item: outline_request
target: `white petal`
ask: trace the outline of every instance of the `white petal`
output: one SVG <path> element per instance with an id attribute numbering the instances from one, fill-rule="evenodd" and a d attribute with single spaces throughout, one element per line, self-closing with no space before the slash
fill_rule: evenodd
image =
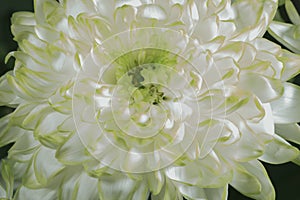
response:
<path id="1" fill-rule="evenodd" d="M 251 91 L 260 99 L 263 103 L 268 102 L 277 98 L 283 93 L 283 88 L 282 84 L 280 80 L 268 78 L 268 77 L 253 73 L 249 73 L 241 75 L 240 81 L 240 85 L 243 89 Z"/>
<path id="2" fill-rule="evenodd" d="M 235 14 L 235 21 L 237 25 L 238 30 L 241 31 L 245 31 L 245 37 L 246 35 L 248 40 L 251 40 L 255 38 L 263 36 L 264 32 L 266 31 L 267 27 L 274 16 L 277 8 L 277 4 L 275 0 L 266 0 L 262 1 L 256 0 L 246 0 L 242 1 L 234 1 L 233 6 L 232 4 Z M 248 17 L 251 16 L 251 18 Z"/>
<path id="3" fill-rule="evenodd" d="M 95 7 L 93 3 L 93 1 L 89 1 L 75 0 L 60 0 L 62 5 L 64 6 L 65 10 L 67 16 L 71 15 L 75 17 L 81 13 L 95 13 Z M 35 8 L 35 10 L 36 12 L 38 8 Z"/>
<path id="4" fill-rule="evenodd" d="M 35 154 L 33 159 L 34 171 L 36 175 L 37 179 L 40 183 L 45 184 L 48 182 L 64 168 L 64 166 L 60 163 L 58 161 L 55 157 L 55 151 L 42 146 L 41 147 Z"/>
<path id="5" fill-rule="evenodd" d="M 228 192 L 228 185 L 224 186 L 226 187 L 220 188 L 206 188 L 204 189 L 207 197 L 208 197 L 209 200 L 211 199 L 212 200 L 227 200 Z"/>
<path id="6" fill-rule="evenodd" d="M 254 160 L 249 162 L 241 163 L 240 166 L 236 165 L 232 182 L 230 184 L 236 189 L 243 194 L 254 199 L 276 200 L 275 199 L 275 192 L 271 182 L 262 164 L 258 161 Z"/>
<path id="7" fill-rule="evenodd" d="M 160 193 L 163 187 L 165 182 L 165 178 L 163 172 L 159 171 L 157 171 L 147 174 L 147 179 L 149 190 L 151 191 L 152 195 L 156 195 Z"/>
<path id="8" fill-rule="evenodd" d="M 294 77 L 300 73 L 300 67 L 299 63 L 300 61 L 300 57 L 298 54 L 294 54 L 288 51 L 284 50 L 283 49 L 280 59 L 282 62 L 284 66 L 284 68 L 281 79 L 284 81 L 286 81 Z"/>
<path id="9" fill-rule="evenodd" d="M 5 183 L 5 189 L 6 187 L 5 195 L 1 194 L 1 189 L 0 190 L 0 198 L 2 197 L 6 197 L 7 199 L 11 199 L 13 195 L 14 185 L 14 173 L 12 165 L 12 162 L 4 160 L 1 160 L 1 172 L 0 181 Z M 0 187 L 0 188 L 2 188 L 1 184 Z"/>
<path id="10" fill-rule="evenodd" d="M 10 114 L 3 117 L 0 120 L 0 146 L 3 146 L 12 142 L 14 142 L 25 133 L 27 133 L 27 131 L 19 127 L 10 125 L 9 122 L 11 118 L 12 114 Z"/>
<path id="11" fill-rule="evenodd" d="M 68 170 L 68 177 L 66 177 L 59 187 L 58 191 L 59 193 L 59 200 L 65 200 L 70 199 L 70 200 L 97 199 L 99 195 L 97 186 L 98 184 L 98 179 L 96 178 L 91 177 L 87 174 L 85 172 L 81 172 L 82 169 L 72 169 Z"/>
<path id="12" fill-rule="evenodd" d="M 57 198 L 56 191 L 51 189 L 30 189 L 23 186 L 21 186 L 17 191 L 15 195 L 15 200 L 22 200 L 26 199 L 35 200 L 42 200 L 40 199 L 47 200 L 52 200 Z"/>
<path id="13" fill-rule="evenodd" d="M 259 159 L 266 162 L 273 164 L 280 164 L 291 161 L 292 160 L 296 158 L 299 154 L 299 150 L 295 147 L 292 146 L 283 139 L 280 137 L 276 135 L 273 135 L 273 139 L 274 138 L 271 142 L 266 145 L 264 153 Z"/>
<path id="14" fill-rule="evenodd" d="M 202 200 L 207 199 L 207 197 L 203 188 L 198 187 L 194 186 L 191 186 L 183 184 L 176 184 L 179 191 L 184 197 L 190 200 L 195 200 L 193 199 Z"/>
<path id="15" fill-rule="evenodd" d="M 126 200 L 130 199 L 135 200 L 145 200 L 148 198 L 149 192 L 148 194 L 148 189 L 145 182 L 131 179 L 123 175 L 116 175 L 114 176 L 104 176 L 100 178 L 99 183 L 99 187 L 100 197 L 101 199 L 122 200 Z"/>
<path id="16" fill-rule="evenodd" d="M 35 126 L 34 133 L 35 137 L 40 140 L 40 141 L 43 145 L 48 147 L 51 148 L 56 148 L 64 142 L 70 134 L 69 132 L 60 132 L 57 130 L 60 125 L 66 120 L 68 116 L 65 115 L 57 112 L 50 111 L 50 113 L 44 117 L 39 115 L 40 117 L 36 127 Z"/>
<path id="17" fill-rule="evenodd" d="M 279 135 L 287 140 L 291 141 L 295 143 L 300 144 L 300 128 L 298 124 L 294 123 L 295 124 L 275 124 L 275 133 Z"/>
<path id="18" fill-rule="evenodd" d="M 300 99 L 300 87 L 296 85 L 289 83 L 284 83 L 284 92 L 282 96 L 278 99 L 270 103 L 273 111 L 274 121 L 279 124 L 284 123 L 292 123 L 299 122 L 300 120 L 300 109 L 299 105 Z"/>
<path id="19" fill-rule="evenodd" d="M 294 37 L 296 29 L 294 25 L 280 22 L 273 21 L 270 25 L 269 28 L 269 33 L 277 40 L 285 46 L 296 53 L 300 53 L 300 40 Z"/>
<path id="20" fill-rule="evenodd" d="M 151 195 L 151 200 L 172 200 L 174 199 L 179 200 L 183 200 L 183 198 L 179 191 L 176 188 L 172 182 L 168 179 L 167 178 L 164 186 L 160 193 L 157 195 Z"/>
<path id="21" fill-rule="evenodd" d="M 202 159 L 197 160 L 187 164 L 186 166 L 175 167 L 169 167 L 166 171 L 166 176 L 171 180 L 185 184 L 192 185 L 196 185 L 203 188 L 214 188 L 223 187 L 232 177 L 231 172 L 225 162 L 221 164 L 219 158 L 215 158 L 212 153 Z"/>
<path id="22" fill-rule="evenodd" d="M 36 25 L 35 16 L 34 18 L 34 13 L 28 12 L 17 12 L 12 15 L 12 19 L 11 20 L 12 24 L 11 29 L 14 36 L 17 41 L 21 41 L 23 39 L 21 38 L 27 37 L 32 33 L 34 33 L 34 25 Z"/>
<path id="23" fill-rule="evenodd" d="M 285 8 L 287 12 L 289 18 L 293 24 L 299 25 L 300 23 L 300 17 L 297 10 L 293 4 L 292 1 L 288 0 L 289 1 L 285 1 Z"/>
<path id="24" fill-rule="evenodd" d="M 40 143 L 34 139 L 33 134 L 31 133 L 30 133 L 22 135 L 20 138 L 18 138 L 14 144 L 10 149 L 8 153 L 8 158 L 11 159 L 21 162 L 28 162 L 31 158 L 36 149 L 40 146 Z"/>
<path id="25" fill-rule="evenodd" d="M 6 105 L 9 106 L 15 106 L 14 103 L 16 102 L 17 98 L 16 93 L 15 95 L 12 89 L 10 88 L 6 78 L 6 75 L 4 75 L 0 77 L 0 106 Z M 11 74 L 11 72 L 8 72 L 8 74 Z"/>
<path id="26" fill-rule="evenodd" d="M 65 164 L 69 164 L 74 165 L 85 162 L 86 160 L 90 159 L 89 154 L 86 149 L 84 145 L 82 143 L 79 137 L 75 132 L 57 151 L 56 154 L 56 158 L 61 162 Z"/>

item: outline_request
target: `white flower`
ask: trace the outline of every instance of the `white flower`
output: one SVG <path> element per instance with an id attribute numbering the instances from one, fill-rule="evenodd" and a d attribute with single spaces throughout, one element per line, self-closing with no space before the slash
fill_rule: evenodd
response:
<path id="1" fill-rule="evenodd" d="M 15 13 L 12 18 L 12 31 L 20 49 L 7 55 L 16 58 L 14 71 L 9 72 L 1 78 L 0 104 L 13 107 L 15 111 L 0 120 L 0 146 L 14 142 L 6 160 L 2 161 L 2 175 L 4 186 L 0 191 L 3 198 L 26 199 L 110 199 L 114 200 L 147 199 L 151 194 L 151 199 L 226 199 L 229 184 L 245 195 L 255 199 L 275 199 L 275 192 L 261 161 L 276 164 L 292 161 L 300 163 L 299 150 L 291 145 L 286 140 L 300 143 L 299 134 L 300 111 L 298 106 L 300 95 L 300 88 L 286 81 L 300 73 L 300 56 L 281 49 L 278 45 L 262 38 L 275 14 L 278 3 L 274 0 L 246 0 L 242 1 L 216 0 L 199 1 L 185 0 L 117 0 L 113 1 L 101 0 L 88 1 L 84 0 L 40 0 L 35 2 L 35 13 L 23 12 Z"/>

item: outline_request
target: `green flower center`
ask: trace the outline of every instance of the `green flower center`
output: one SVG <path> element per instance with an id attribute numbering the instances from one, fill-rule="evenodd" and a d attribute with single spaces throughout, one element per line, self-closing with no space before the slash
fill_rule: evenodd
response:
<path id="1" fill-rule="evenodd" d="M 159 77 L 168 77 L 166 68 L 174 68 L 177 62 L 177 56 L 165 50 L 149 48 L 148 49 L 144 49 L 133 51 L 123 55 L 117 59 L 116 59 L 114 63 L 115 67 L 115 77 L 117 84 L 125 84 L 129 86 L 135 88 L 132 94 L 131 103 L 137 103 L 141 101 L 156 105 L 167 99 L 167 98 L 162 91 L 163 86 L 161 85 L 159 81 L 154 78 Z"/>
<path id="2" fill-rule="evenodd" d="M 173 54 L 168 51 L 160 49 L 148 48 L 144 49 L 141 49 L 129 52 L 119 57 L 115 60 L 114 64 L 117 64 L 116 75 L 116 79 L 119 80 L 124 74 L 129 73 L 138 75 L 143 69 L 145 67 L 150 68 L 148 67 L 152 67 L 154 70 L 155 68 L 155 64 L 164 65 L 170 67 L 174 66 L 177 62 L 177 56 Z M 136 78 L 140 78 L 142 77 L 134 76 L 132 77 Z"/>
<path id="3" fill-rule="evenodd" d="M 140 86 L 137 90 L 136 89 L 132 95 L 131 103 L 136 103 L 140 101 L 147 102 L 151 104 L 156 105 L 160 103 L 164 100 L 167 100 L 167 98 L 164 94 L 164 92 L 161 92 L 161 86 L 153 84 L 147 84 L 149 85 L 145 85 Z"/>

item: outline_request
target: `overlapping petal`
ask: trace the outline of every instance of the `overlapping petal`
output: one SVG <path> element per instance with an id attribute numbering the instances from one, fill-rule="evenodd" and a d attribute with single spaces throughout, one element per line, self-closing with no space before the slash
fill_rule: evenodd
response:
<path id="1" fill-rule="evenodd" d="M 15 142 L 8 153 L 8 160 L 2 163 L 2 174 L 5 184 L 0 186 L 1 197 L 20 199 L 146 199 L 151 195 L 152 200 L 169 199 L 226 199 L 229 184 L 245 195 L 257 199 L 275 199 L 275 191 L 260 161 L 276 164 L 292 161 L 299 163 L 299 150 L 284 140 L 299 143 L 299 127 L 295 124 L 300 121 L 297 105 L 300 96 L 298 86 L 284 82 L 300 73 L 300 57 L 261 37 L 270 26 L 269 32 L 282 36 L 289 48 L 297 52 L 297 31 L 294 26 L 272 22 L 277 6 L 277 0 L 210 0 L 206 1 L 172 0 L 116 0 L 112 1 L 100 0 L 87 1 L 83 0 L 34 0 L 35 13 L 23 12 L 14 14 L 12 18 L 12 31 L 20 49 L 8 54 L 16 59 L 15 68 L 0 79 L 0 104 L 16 108 L 13 113 L 0 119 L 0 146 Z M 293 10 L 287 14 L 294 23 L 299 17 Z M 16 194 L 12 192 L 14 178 L 15 182 Z"/>

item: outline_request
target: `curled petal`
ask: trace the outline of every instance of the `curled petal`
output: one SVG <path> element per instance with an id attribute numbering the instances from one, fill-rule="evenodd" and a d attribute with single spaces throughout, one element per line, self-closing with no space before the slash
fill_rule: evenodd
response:
<path id="1" fill-rule="evenodd" d="M 235 1 L 232 6 L 233 6 L 234 11 L 235 15 L 235 22 L 237 26 L 237 29 L 243 34 L 242 32 L 246 30 L 248 31 L 244 32 L 248 35 L 244 35 L 245 39 L 250 40 L 251 40 L 257 37 L 261 37 L 265 32 L 267 28 L 267 27 L 275 15 L 277 7 L 277 1 L 275 0 L 265 0 L 261 1 L 257 0 L 246 0 L 244 1 Z M 251 16 L 251 18 L 248 17 Z"/>
<path id="2" fill-rule="evenodd" d="M 258 74 L 252 73 L 249 73 L 241 75 L 240 84 L 240 86 L 244 89 L 251 91 L 264 103 L 269 102 L 281 96 L 283 92 L 283 87 L 281 81 L 277 79 L 272 79 Z"/>
<path id="3" fill-rule="evenodd" d="M 300 73 L 300 65 L 298 64 L 300 61 L 300 57 L 298 54 L 294 54 L 283 49 L 282 54 L 279 58 L 279 60 L 283 63 L 284 67 L 281 79 L 284 81 L 290 80 L 290 79 L 294 77 Z"/>
<path id="4" fill-rule="evenodd" d="M 33 159 L 32 163 L 34 170 L 34 172 L 39 183 L 43 185 L 47 184 L 47 182 L 48 182 L 64 168 L 64 166 L 60 163 L 58 161 L 55 157 L 55 152 L 54 150 L 50 150 L 45 147 L 41 146 L 35 153 L 35 155 L 33 155 Z"/>
<path id="5" fill-rule="evenodd" d="M 274 139 L 269 143 L 266 146 L 264 153 L 259 159 L 266 162 L 274 164 L 280 164 L 291 161 L 292 160 L 296 158 L 299 154 L 299 150 L 296 148 L 292 146 L 283 139 L 280 137 L 276 135 L 273 135 Z"/>

